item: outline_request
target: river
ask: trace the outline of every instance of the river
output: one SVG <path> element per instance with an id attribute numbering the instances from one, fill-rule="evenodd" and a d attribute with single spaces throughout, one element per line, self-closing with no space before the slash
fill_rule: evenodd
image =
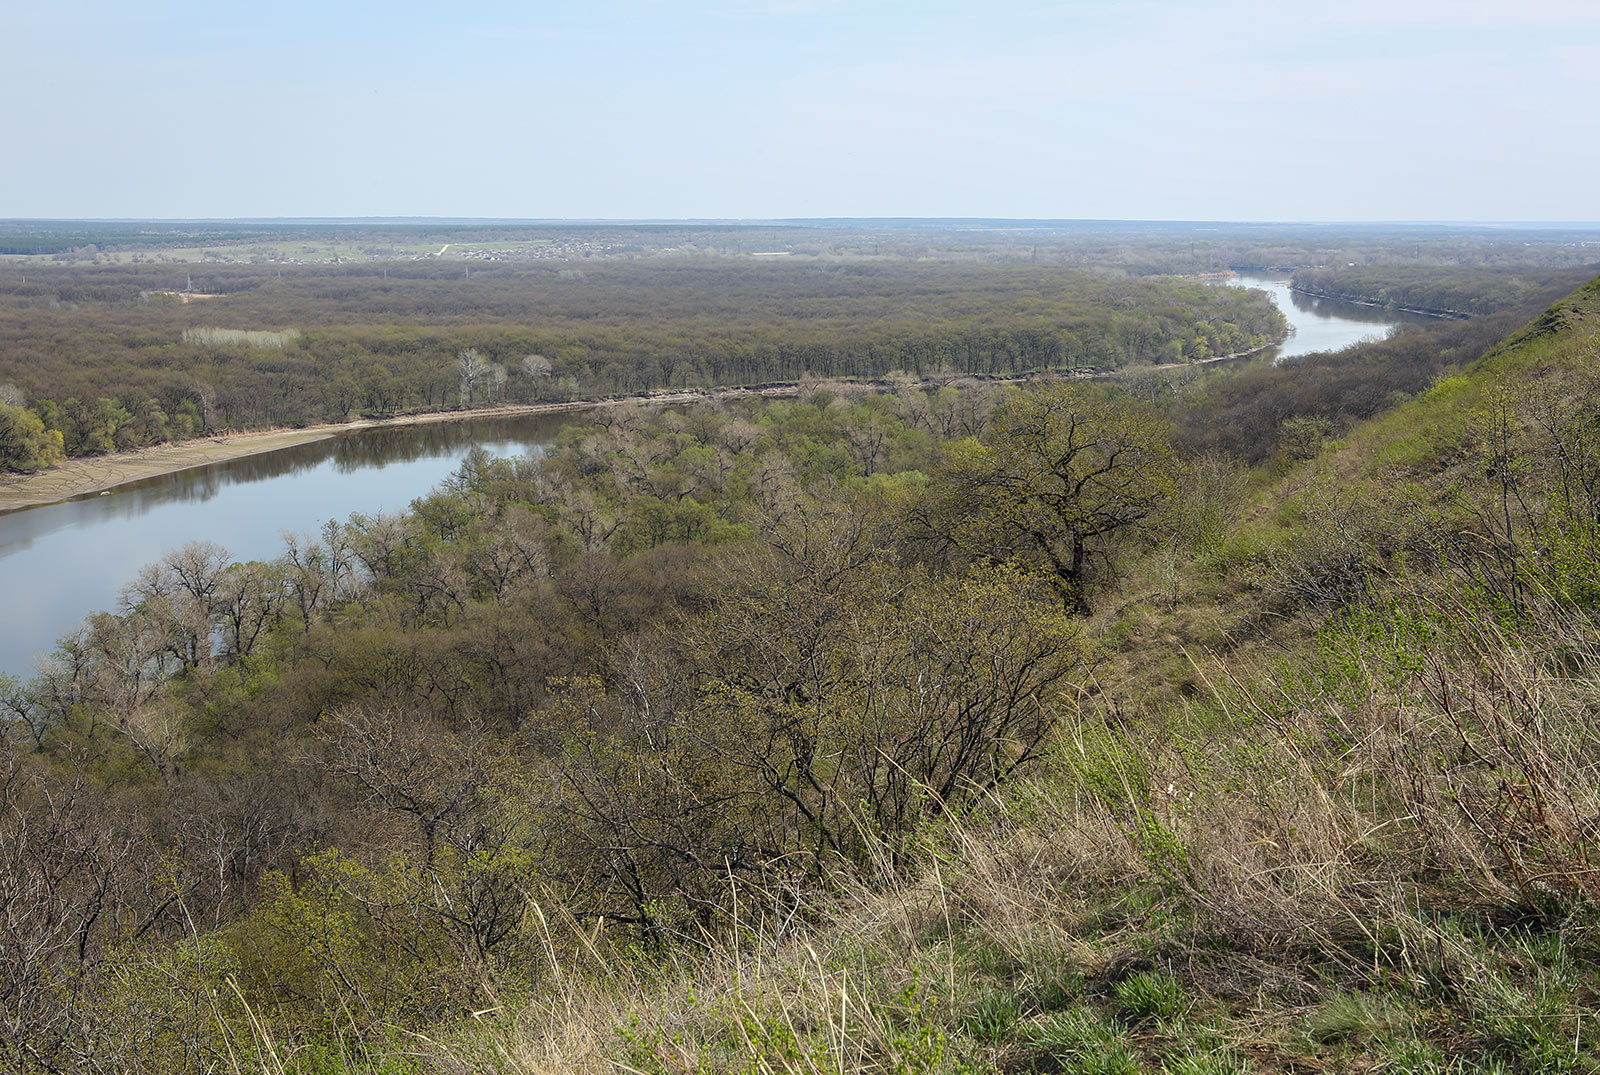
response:
<path id="1" fill-rule="evenodd" d="M 368 430 L 131 483 L 100 494 L 0 515 L 0 574 L 5 594 L 0 603 L 0 673 L 25 679 L 33 674 L 36 660 L 91 612 L 116 608 L 120 591 L 144 565 L 189 541 L 214 541 L 238 561 L 273 558 L 283 553 L 283 533 L 317 533 L 326 520 L 403 510 L 454 472 L 471 447 L 478 444 L 496 456 L 541 452 L 573 414 L 449 422 Z"/>
<path id="2" fill-rule="evenodd" d="M 0 576 L 5 590 L 0 609 L 0 673 L 27 679 L 55 642 L 93 611 L 115 609 L 120 591 L 142 566 L 189 541 L 214 541 L 239 561 L 273 558 L 282 552 L 284 533 L 317 533 L 326 520 L 401 510 L 455 471 L 473 444 L 500 456 L 542 451 L 572 415 L 545 415 L 511 419 L 489 419 L 370 430 L 119 486 L 103 494 L 0 515 Z M 1384 336 L 1399 323 L 1429 319 L 1292 293 L 1285 278 L 1238 276 L 1228 284 L 1266 289 L 1289 319 L 1293 334 L 1269 356 L 1274 361 Z"/>
<path id="3" fill-rule="evenodd" d="M 1331 299 L 1313 297 L 1291 290 L 1287 277 L 1239 275 L 1226 280 L 1227 285 L 1259 289 L 1267 292 L 1289 320 L 1291 334 L 1283 344 L 1270 350 L 1266 357 L 1273 362 L 1311 353 L 1339 350 L 1356 343 L 1384 338 L 1401 324 L 1432 322 L 1436 320 L 1425 315 L 1398 312 Z"/>

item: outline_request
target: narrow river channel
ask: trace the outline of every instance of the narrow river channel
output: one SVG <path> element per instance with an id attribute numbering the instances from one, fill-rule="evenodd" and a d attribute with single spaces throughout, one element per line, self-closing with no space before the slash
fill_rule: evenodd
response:
<path id="1" fill-rule="evenodd" d="M 542 451 L 573 415 L 547 415 L 369 430 L 117 487 L 103 494 L 0 515 L 0 673 L 27 679 L 38 661 L 89 613 L 116 608 L 120 591 L 141 567 L 189 541 L 212 541 L 226 549 L 235 560 L 268 559 L 281 554 L 283 533 L 317 533 L 326 520 L 402 510 L 455 471 L 471 446 L 480 445 L 497 456 Z M 1240 275 L 1228 284 L 1266 289 L 1289 319 L 1293 333 L 1271 360 L 1342 347 L 1389 333 L 1398 323 L 1425 319 L 1292 293 L 1285 279 Z"/>

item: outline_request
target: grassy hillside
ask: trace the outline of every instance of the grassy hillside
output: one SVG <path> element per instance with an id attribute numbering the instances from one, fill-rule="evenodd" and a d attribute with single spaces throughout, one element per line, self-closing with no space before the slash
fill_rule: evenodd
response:
<path id="1" fill-rule="evenodd" d="M 192 545 L 143 571 L 118 610 L 86 623 L 31 685 L 0 683 L 0 939 L 0 1063 L 22 1071 L 257 1072 L 1537 1072 L 1594 1070 L 1600 1057 L 1600 732 L 1600 423 L 1600 280 L 1483 352 L 1458 325 L 1429 338 L 1482 358 L 1460 370 L 1414 340 L 1372 352 L 1408 364 L 1399 380 L 1364 360 L 1389 406 L 1309 405 L 1280 415 L 1271 454 L 1183 447 L 1205 414 L 1260 412 L 1247 386 L 1340 382 L 1334 363 L 1174 392 L 1066 384 L 865 392 L 664 412 L 620 408 L 566 434 L 545 460 L 472 459 L 403 516 L 353 517 L 265 562 L 230 566 L 224 550 Z"/>
<path id="2" fill-rule="evenodd" d="M 1599 701 L 1600 431 L 1593 418 L 1600 364 L 1600 280 L 1565 298 L 1470 369 L 1383 415 L 1249 497 L 1237 519 L 1176 572 L 1158 556 L 1127 567 L 1122 594 L 1096 617 L 1097 633 L 1118 648 L 1058 736 L 1047 769 L 922 833 L 916 868 L 843 885 L 803 931 L 774 909 L 773 892 L 743 892 L 744 914 L 694 954 L 642 969 L 591 939 L 564 957 L 551 948 L 555 980 L 505 1024 L 469 1034 L 446 1050 L 464 1058 L 480 1048 L 517 1071 L 1593 1071 L 1600 1056 L 1600 937 L 1594 897 L 1600 893 L 1600 740 L 1592 716 Z"/>

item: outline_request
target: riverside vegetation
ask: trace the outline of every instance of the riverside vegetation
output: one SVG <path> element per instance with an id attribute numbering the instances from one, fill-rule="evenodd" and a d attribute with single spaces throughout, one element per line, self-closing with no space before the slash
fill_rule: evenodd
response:
<path id="1" fill-rule="evenodd" d="M 405 514 L 335 522 L 266 563 L 231 564 L 224 549 L 189 545 L 141 572 L 118 609 L 90 618 L 29 684 L 6 683 L 0 767 L 0 1058 L 14 1071 L 414 1072 L 1588 1071 L 1600 1058 L 1595 675 L 1600 657 L 1600 280 L 1519 325 L 1480 320 L 1403 331 L 1396 339 L 1278 370 L 998 387 L 809 390 L 797 400 L 610 411 L 537 461 L 475 457 Z"/>
<path id="2" fill-rule="evenodd" d="M 956 221 L 808 221 L 715 225 L 536 225 L 523 222 L 0 222 L 0 471 L 33 471 L 69 456 L 94 455 L 216 433 L 474 406 L 826 377 L 878 378 L 894 370 L 1008 375 L 1036 371 L 1171 364 L 1254 350 L 1282 335 L 1283 320 L 1258 294 L 1224 293 L 1171 277 L 1282 266 L 1347 265 L 1355 272 L 1422 273 L 1436 292 L 1449 274 L 1468 281 L 1428 300 L 1472 312 L 1549 300 L 1600 254 L 1593 230 L 1401 227 Z M 1318 288 L 1372 302 L 1374 287 L 1331 285 L 1319 277 Z M 1397 303 L 1420 299 L 1389 281 Z"/>
<path id="3" fill-rule="evenodd" d="M 491 264 L 470 275 L 435 262 L 313 270 L 230 265 L 207 268 L 205 295 L 160 292 L 174 270 L 162 266 L 36 267 L 0 278 L 0 469 L 34 470 L 66 457 L 103 453 L 234 429 L 305 425 L 420 411 L 799 380 L 802 376 L 880 378 L 897 371 L 998 375 L 1185 362 L 1256 350 L 1283 336 L 1284 318 L 1263 294 L 1172 279 L 1133 279 L 1033 266 L 890 263 L 805 264 L 664 259 L 570 264 Z"/>
<path id="4" fill-rule="evenodd" d="M 1527 265 L 1503 267 L 1476 266 L 1446 270 L 1436 266 L 1410 266 L 1383 263 L 1339 268 L 1304 269 L 1296 271 L 1291 282 L 1295 289 L 1308 294 L 1385 307 L 1417 310 L 1446 316 L 1469 317 L 1532 304 L 1547 305 L 1580 284 L 1587 275 L 1587 269 L 1539 269 Z"/>

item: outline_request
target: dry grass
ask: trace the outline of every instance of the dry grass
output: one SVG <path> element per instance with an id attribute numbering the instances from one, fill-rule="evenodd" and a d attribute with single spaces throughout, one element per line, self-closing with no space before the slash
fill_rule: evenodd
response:
<path id="1" fill-rule="evenodd" d="M 1562 616 L 1537 626 L 1539 638 L 1560 639 L 1561 662 L 1522 636 L 1444 608 L 1444 619 L 1463 628 L 1398 656 L 1351 645 L 1346 666 L 1246 680 L 1215 660 L 1194 662 L 1209 694 L 1157 727 L 1127 727 L 1109 710 L 1065 727 L 1051 770 L 927 834 L 919 874 L 843 885 L 802 934 L 775 931 L 771 920 L 742 924 L 701 957 L 643 971 L 599 946 L 587 947 L 588 964 L 494 1038 L 512 1071 L 740 1071 L 769 1072 L 979 1070 L 1030 1064 L 1027 1042 L 1049 1024 L 1062 979 L 1078 979 L 1078 1003 L 1109 1004 L 1128 974 L 1174 975 L 1186 1014 L 1198 1005 L 1219 1019 L 1228 1054 L 1273 1064 L 1306 1054 L 1434 1056 L 1445 1071 L 1452 1055 L 1545 1050 L 1537 1070 L 1566 1070 L 1591 1054 L 1578 973 L 1542 967 L 1518 932 L 1459 925 L 1477 907 L 1519 907 L 1532 915 L 1578 914 L 1593 892 L 1594 819 L 1600 809 L 1593 728 L 1600 636 L 1586 619 Z M 1173 1067 L 1201 1025 L 1178 1017 L 1152 1030 L 1106 1030 L 1128 1056 Z M 1476 1025 L 1451 1021 L 1450 1010 L 1479 1018 Z"/>
<path id="2" fill-rule="evenodd" d="M 890 858 L 807 899 L 729 884 L 725 917 L 695 950 L 644 951 L 629 937 L 575 921 L 549 901 L 530 904 L 526 928 L 540 938 L 545 957 L 525 991 L 407 1049 L 435 1072 L 735 1072 L 770 1073 L 1075 1070 L 1272 1070 L 1298 1067 L 1394 1071 L 1585 1070 L 1597 1050 L 1600 949 L 1593 936 L 1600 745 L 1600 623 L 1553 601 L 1529 601 L 1520 620 L 1486 618 L 1463 586 L 1439 585 L 1421 599 L 1353 614 L 1311 650 L 1246 670 L 1224 657 L 1182 655 L 1196 692 L 1159 710 L 1102 702 L 1061 722 L 1053 755 L 1032 775 L 923 830 L 909 858 Z M 1156 998 L 1129 1015 L 1140 989 Z M 1216 1055 L 1227 1062 L 1213 1069 L 1193 1058 Z"/>

